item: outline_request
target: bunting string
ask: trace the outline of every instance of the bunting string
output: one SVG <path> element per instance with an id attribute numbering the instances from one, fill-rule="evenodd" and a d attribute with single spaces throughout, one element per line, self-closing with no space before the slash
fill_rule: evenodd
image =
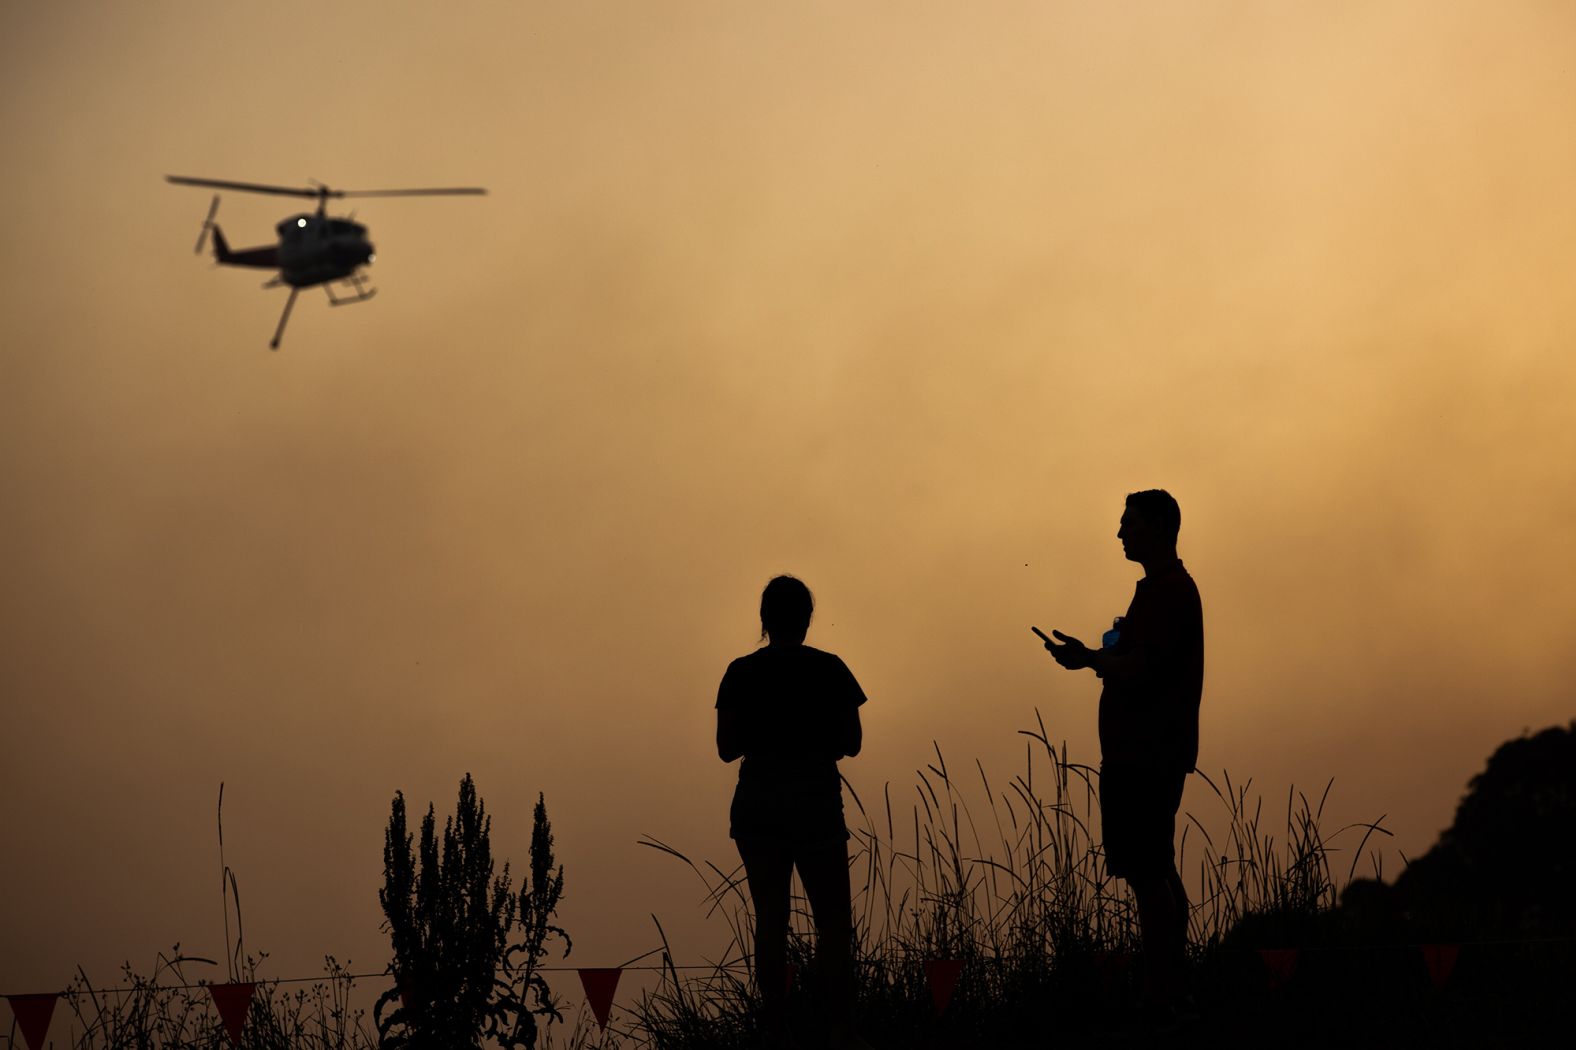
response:
<path id="1" fill-rule="evenodd" d="M 209 982 L 137 985 L 129 987 L 43 993 L 5 995 L 28 1048 L 42 1050 L 57 1000 L 85 994 L 117 994 L 207 989 L 233 1046 L 240 1046 L 247 1015 L 258 987 L 295 983 L 322 983 L 393 978 L 392 970 L 363 973 L 332 973 L 311 977 L 272 978 L 247 982 Z M 1256 953 L 1263 967 L 1269 989 L 1276 992 L 1294 979 L 1300 955 L 1359 951 L 1396 954 L 1409 949 L 1418 955 L 1434 988 L 1444 988 L 1463 949 L 1576 943 L 1576 937 L 1547 937 L 1442 943 L 1346 945 L 1244 949 L 1211 949 L 1211 955 L 1239 956 Z M 733 971 L 750 968 L 744 961 L 709 964 L 638 964 L 662 949 L 653 949 L 618 967 L 538 966 L 535 972 L 576 972 L 596 1022 L 606 1030 L 619 980 L 624 972 Z M 910 951 L 902 953 L 920 959 L 937 1015 L 945 1013 L 965 967 L 965 960 Z M 1123 950 L 1095 951 L 1093 961 L 1108 984 L 1134 961 L 1133 952 Z M 1008 962 L 1019 956 L 999 955 L 982 958 L 987 965 Z M 789 962 L 785 978 L 791 987 L 798 967 Z"/>
<path id="2" fill-rule="evenodd" d="M 258 977 L 254 983 L 259 986 L 299 983 L 322 983 L 363 980 L 381 977 L 394 978 L 393 971 L 384 970 L 375 972 L 326 974 L 304 977 Z M 199 981 L 179 984 L 150 984 L 122 987 L 92 987 L 92 992 L 99 994 L 170 991 L 205 989 L 230 983 L 221 981 Z M 624 971 L 706 970 L 737 970 L 746 968 L 746 964 L 742 963 L 668 965 L 653 964 L 645 965 L 626 965 L 613 968 Z M 555 972 L 576 973 L 588 967 L 562 966 L 539 966 L 533 968 L 533 972 Z M 87 994 L 85 989 L 77 992 L 66 991 L 46 994 Z M 19 996 L 0 992 L 0 998 L 11 999 Z"/>
<path id="3" fill-rule="evenodd" d="M 1317 945 L 1291 949 L 1301 954 L 1339 952 L 1397 952 L 1408 950 L 1428 954 L 1440 948 L 1460 950 L 1482 947 L 1576 944 L 1576 937 L 1542 937 L 1538 938 L 1515 938 L 1469 941 L 1400 943 L 1353 945 Z M 710 964 L 627 964 L 610 968 L 551 965 L 534 967 L 533 972 L 577 973 L 587 969 L 615 969 L 623 971 L 741 971 L 751 969 L 751 964 L 739 961 Z M 305 977 L 258 978 L 253 982 L 259 986 L 298 983 L 326 983 L 334 981 L 365 980 L 382 977 L 393 978 L 392 970 L 360 973 L 324 974 Z M 94 992 L 102 994 L 203 989 L 228 982 L 198 981 L 179 984 L 150 984 L 127 987 L 92 988 Z M 1259 955 L 1265 948 L 1211 948 L 1208 954 L 1231 956 Z M 922 961 L 939 957 L 910 949 L 899 953 Z M 1007 962 L 1019 957 L 1014 955 L 981 956 L 985 963 Z M 21 993 L 0 993 L 0 998 L 14 999 L 23 997 Z M 636 957 L 644 958 L 661 949 Z M 1096 954 L 1123 954 L 1119 951 Z M 856 965 L 872 965 L 857 960 Z"/>

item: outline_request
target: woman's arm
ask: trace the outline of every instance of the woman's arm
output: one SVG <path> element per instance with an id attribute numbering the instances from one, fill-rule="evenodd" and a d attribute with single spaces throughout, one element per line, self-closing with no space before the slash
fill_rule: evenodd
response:
<path id="1" fill-rule="evenodd" d="M 724 762 L 731 762 L 741 757 L 744 752 L 743 720 L 737 710 L 730 708 L 717 708 L 717 745 L 719 756 Z"/>
<path id="2" fill-rule="evenodd" d="M 862 726 L 859 714 L 859 707 L 866 702 L 865 694 L 852 672 L 842 660 L 834 656 L 835 667 L 834 678 L 839 679 L 833 687 L 837 699 L 834 703 L 837 713 L 833 727 L 835 753 L 841 757 L 853 757 L 860 753 L 862 746 Z"/>
<path id="3" fill-rule="evenodd" d="M 858 755 L 862 747 L 862 727 L 858 709 L 855 705 L 848 707 L 839 727 L 838 744 L 840 756 L 853 757 Z"/>

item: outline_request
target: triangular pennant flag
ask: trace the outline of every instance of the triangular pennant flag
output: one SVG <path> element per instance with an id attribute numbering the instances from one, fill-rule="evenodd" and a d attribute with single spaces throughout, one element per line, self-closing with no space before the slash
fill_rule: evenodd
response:
<path id="1" fill-rule="evenodd" d="M 1278 989 L 1290 981 L 1295 970 L 1299 953 L 1298 949 L 1260 949 L 1259 954 L 1269 974 L 1269 984 L 1272 989 Z"/>
<path id="2" fill-rule="evenodd" d="M 27 1045 L 34 1050 L 43 1050 L 45 1038 L 59 993 L 45 993 L 6 996 Z"/>
<path id="3" fill-rule="evenodd" d="M 784 984 L 784 994 L 786 995 L 791 989 L 798 972 L 798 965 L 792 962 L 785 963 Z"/>
<path id="4" fill-rule="evenodd" d="M 239 1045 L 247 1014 L 255 992 L 255 984 L 250 982 L 236 982 L 224 984 L 209 984 L 209 991 L 232 1043 Z"/>
<path id="5" fill-rule="evenodd" d="M 604 1031 L 607 1026 L 613 997 L 622 972 L 622 968 L 580 968 L 578 972 L 587 1000 L 600 1026 Z"/>
<path id="6" fill-rule="evenodd" d="M 1432 983 L 1436 988 L 1443 987 L 1448 980 L 1460 953 L 1460 944 L 1423 944 L 1420 949 Z"/>
<path id="7" fill-rule="evenodd" d="M 951 959 L 924 960 L 923 965 L 936 1010 L 938 1015 L 945 1012 L 958 982 L 963 964 L 961 960 Z"/>
<path id="8" fill-rule="evenodd" d="M 1095 962 L 1103 985 L 1109 986 L 1121 972 L 1127 969 L 1132 959 L 1132 953 L 1124 951 L 1097 951 L 1094 956 Z"/>

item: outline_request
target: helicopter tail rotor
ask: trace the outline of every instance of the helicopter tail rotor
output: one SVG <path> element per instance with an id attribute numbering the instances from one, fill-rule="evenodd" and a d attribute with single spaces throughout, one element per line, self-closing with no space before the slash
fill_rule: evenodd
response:
<path id="1" fill-rule="evenodd" d="M 213 222 L 221 197 L 216 193 L 203 224 L 194 250 L 194 254 L 201 254 L 205 246 L 207 239 L 210 230 L 216 229 Z"/>
<path id="2" fill-rule="evenodd" d="M 212 228 L 214 243 L 215 260 L 219 263 L 226 263 L 231 261 L 233 257 L 222 231 L 215 223 Z"/>

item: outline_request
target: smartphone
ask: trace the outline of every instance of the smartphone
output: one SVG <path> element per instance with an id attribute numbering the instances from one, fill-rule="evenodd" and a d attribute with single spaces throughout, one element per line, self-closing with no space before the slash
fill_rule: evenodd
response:
<path id="1" fill-rule="evenodd" d="M 1052 644 L 1052 639 L 1048 636 L 1036 626 L 1031 626 L 1031 630 L 1048 645 Z"/>

